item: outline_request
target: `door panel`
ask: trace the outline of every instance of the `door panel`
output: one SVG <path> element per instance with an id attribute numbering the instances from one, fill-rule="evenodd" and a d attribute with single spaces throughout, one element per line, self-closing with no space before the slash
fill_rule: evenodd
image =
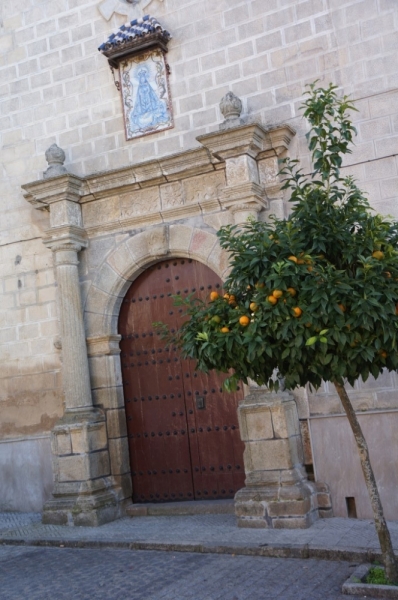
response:
<path id="1" fill-rule="evenodd" d="M 193 293 L 204 298 L 214 289 L 221 290 L 222 282 L 215 273 L 201 263 L 186 259 L 176 259 L 156 264 L 146 271 L 132 284 L 123 302 L 119 319 L 119 331 L 122 335 L 121 358 L 131 465 L 133 480 L 133 498 L 135 502 L 158 502 L 193 499 L 230 498 L 244 485 L 243 451 L 244 446 L 240 439 L 237 418 L 237 405 L 243 394 L 242 389 L 232 395 L 221 390 L 224 377 L 213 373 L 207 375 L 195 370 L 195 361 L 181 360 L 175 347 L 166 348 L 158 333 L 153 330 L 152 323 L 157 320 L 166 323 L 173 332 L 181 323 L 183 309 L 174 306 L 172 295 Z"/>

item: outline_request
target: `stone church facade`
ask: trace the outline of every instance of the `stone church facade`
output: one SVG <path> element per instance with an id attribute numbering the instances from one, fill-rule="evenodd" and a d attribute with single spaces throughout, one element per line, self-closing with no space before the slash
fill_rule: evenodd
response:
<path id="1" fill-rule="evenodd" d="M 133 282 L 149 268 L 165 260 L 188 259 L 206 265 L 223 280 L 229 263 L 218 244 L 216 233 L 222 224 L 243 222 L 249 215 L 262 220 L 287 214 L 288 207 L 278 174 L 278 158 L 288 155 L 299 158 L 305 170 L 310 166 L 305 137 L 306 127 L 299 110 L 306 84 L 317 79 L 326 86 L 331 80 L 355 99 L 358 110 L 354 117 L 359 136 L 343 171 L 356 177 L 377 211 L 398 217 L 398 107 L 397 68 L 398 8 L 394 0 L 228 0 L 158 0 L 131 3 L 124 0 L 15 0 L 1 5 L 0 50 L 1 219 L 0 224 L 0 503 L 0 510 L 43 510 L 46 522 L 95 525 L 118 517 L 131 505 L 132 481 L 120 347 L 119 315 L 124 298 Z M 352 516 L 353 499 L 358 518 L 372 516 L 355 448 L 337 396 L 326 384 L 318 393 L 303 389 L 276 397 L 263 390 L 247 388 L 239 409 L 240 435 L 245 444 L 245 486 L 236 496 L 236 513 L 242 526 L 303 527 L 322 515 Z M 171 35 L 167 55 L 174 128 L 126 141 L 121 98 L 105 56 L 97 48 L 126 21 L 150 13 Z M 398 519 L 397 468 L 398 382 L 396 374 L 386 374 L 377 381 L 359 382 L 349 391 L 366 433 L 388 519 Z M 228 96 L 232 114 L 220 109 L 220 102 L 230 91 L 240 98 L 243 110 L 236 110 L 235 96 Z"/>

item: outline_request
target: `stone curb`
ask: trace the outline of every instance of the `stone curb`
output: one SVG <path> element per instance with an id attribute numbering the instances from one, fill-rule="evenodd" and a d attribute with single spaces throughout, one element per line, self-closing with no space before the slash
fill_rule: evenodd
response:
<path id="1" fill-rule="evenodd" d="M 362 580 L 367 574 L 372 565 L 370 564 L 363 564 L 358 567 L 351 575 L 349 579 L 343 584 L 342 589 L 343 594 L 355 596 L 378 598 L 398 599 L 398 587 L 396 586 L 382 585 L 357 583 L 357 580 Z"/>
<path id="2" fill-rule="evenodd" d="M 229 554 L 278 558 L 292 558 L 305 559 L 312 558 L 326 560 L 356 562 L 360 563 L 381 560 L 381 552 L 354 547 L 345 549 L 333 548 L 319 548 L 308 544 L 288 545 L 279 544 L 249 545 L 221 545 L 194 543 L 174 543 L 135 541 L 95 540 L 65 540 L 61 538 L 56 539 L 0 538 L 0 545 L 13 545 L 47 547 L 86 548 L 106 548 L 140 550 L 151 550 L 177 552 L 209 553 L 220 554 Z M 398 599 L 398 595 L 393 597 Z"/>

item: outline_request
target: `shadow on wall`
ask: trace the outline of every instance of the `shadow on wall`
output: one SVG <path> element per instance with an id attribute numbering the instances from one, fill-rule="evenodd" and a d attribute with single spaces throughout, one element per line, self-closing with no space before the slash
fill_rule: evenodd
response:
<path id="1" fill-rule="evenodd" d="M 329 485 L 332 497 L 334 517 L 356 516 L 361 519 L 372 519 L 373 515 L 361 468 L 357 449 L 346 416 L 331 416 L 310 419 L 310 424 L 316 479 Z M 370 455 L 383 505 L 386 520 L 398 520 L 398 473 L 397 469 L 398 459 L 398 438 L 396 434 L 398 423 L 398 412 L 384 412 L 357 415 L 368 443 Z M 386 440 L 390 442 L 386 451 Z"/>
<path id="2" fill-rule="evenodd" d="M 8 440 L 0 443 L 0 511 L 33 512 L 40 512 L 45 502 L 50 498 L 53 486 L 53 482 L 51 458 L 51 443 L 50 436 L 46 435 L 26 440 Z"/>

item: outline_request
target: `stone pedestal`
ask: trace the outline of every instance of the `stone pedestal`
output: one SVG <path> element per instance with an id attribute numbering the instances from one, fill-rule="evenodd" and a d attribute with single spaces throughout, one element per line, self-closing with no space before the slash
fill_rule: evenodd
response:
<path id="1" fill-rule="evenodd" d="M 45 504 L 42 521 L 47 524 L 97 526 L 120 517 L 120 512 L 110 473 L 110 467 L 105 417 L 102 411 L 95 409 L 85 411 L 67 411 L 52 431 L 52 445 L 54 480 L 53 498 Z"/>
<path id="2" fill-rule="evenodd" d="M 238 525 L 242 527 L 265 528 L 307 528 L 320 516 L 319 509 L 321 504 L 322 516 L 331 515 L 330 497 L 326 486 L 308 481 L 303 464 L 303 452 L 296 403 L 290 394 L 283 392 L 277 394 L 258 389 L 251 392 L 239 407 L 239 420 L 242 439 L 245 443 L 244 459 L 246 476 L 245 487 L 235 495 L 235 512 L 238 519 Z"/>

